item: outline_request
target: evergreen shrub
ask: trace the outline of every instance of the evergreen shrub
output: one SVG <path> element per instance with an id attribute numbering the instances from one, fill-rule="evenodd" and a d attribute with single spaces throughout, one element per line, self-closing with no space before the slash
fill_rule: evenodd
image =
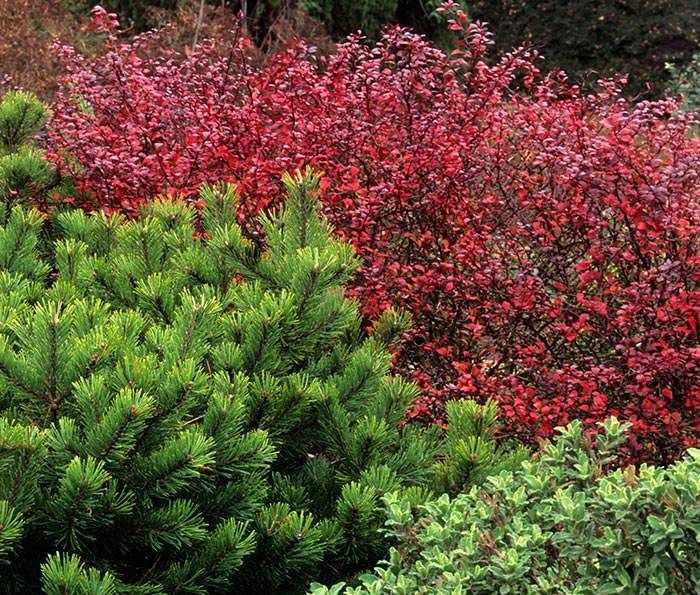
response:
<path id="1" fill-rule="evenodd" d="M 673 64 L 667 64 L 667 69 L 671 75 L 671 79 L 668 85 L 668 94 L 681 94 L 683 97 L 683 109 L 690 111 L 700 111 L 700 52 L 694 54 L 691 61 L 683 67 L 679 67 Z"/>
<path id="2" fill-rule="evenodd" d="M 523 464 L 521 469 L 491 477 L 483 487 L 475 487 L 451 500 L 446 494 L 416 511 L 407 501 L 394 494 L 385 497 L 388 513 L 388 533 L 399 542 L 381 568 L 362 578 L 360 586 L 350 589 L 340 583 L 329 589 L 316 584 L 312 590 L 313 595 L 361 595 L 550 593 L 554 594 L 623 593 L 654 594 L 700 592 L 700 570 L 696 562 L 700 556 L 700 450 L 694 449 L 683 459 L 666 468 L 643 465 L 607 472 L 624 437 L 624 426 L 611 417 L 594 440 L 574 421 L 537 457 Z"/>
<path id="3" fill-rule="evenodd" d="M 34 139 L 49 119 L 49 111 L 33 94 L 19 91 L 12 91 L 5 94 L 0 102 L 0 200 L 3 204 L 6 212 L 12 205 L 20 203 L 46 206 L 49 192 L 58 185 L 60 177 L 53 166 L 44 158 L 43 153 L 34 146 Z"/>
<path id="4" fill-rule="evenodd" d="M 392 491 L 417 504 L 445 485 L 453 492 L 525 457 L 523 450 L 506 451 L 494 443 L 496 406 L 455 405 L 450 414 L 454 430 L 425 429 L 402 423 L 406 408 L 418 395 L 416 387 L 388 374 L 392 357 L 387 349 L 405 329 L 405 316 L 392 311 L 377 321 L 371 337 L 362 331 L 357 305 L 344 297 L 342 288 L 358 265 L 352 247 L 332 238 L 330 226 L 319 215 L 317 175 L 286 177 L 287 201 L 283 209 L 260 219 L 265 249 L 248 240 L 237 223 L 236 194 L 228 184 L 203 188 L 201 212 L 181 202 L 156 201 L 144 208 L 139 219 L 126 222 L 122 216 L 69 210 L 46 217 L 17 205 L 0 228 L 0 589 L 4 593 L 189 593 L 303 593 L 311 580 L 347 576 L 384 556 L 382 495 Z"/>

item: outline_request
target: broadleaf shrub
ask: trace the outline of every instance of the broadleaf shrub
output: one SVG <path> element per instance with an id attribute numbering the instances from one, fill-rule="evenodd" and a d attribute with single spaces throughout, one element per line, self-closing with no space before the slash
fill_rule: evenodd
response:
<path id="1" fill-rule="evenodd" d="M 577 422 L 571 424 L 533 460 L 523 464 L 522 469 L 491 477 L 483 488 L 476 487 L 452 500 L 446 495 L 414 512 L 401 498 L 390 495 L 385 498 L 389 514 L 388 533 L 399 540 L 388 561 L 373 574 L 363 576 L 357 588 L 313 586 L 312 594 L 385 595 L 415 593 L 628 593 L 651 594 L 697 592 L 700 588 L 700 571 L 695 563 L 700 553 L 700 450 L 692 449 L 686 457 L 666 469 L 647 465 L 606 473 L 623 435 L 623 427 L 612 418 L 594 443 Z"/>
<path id="2" fill-rule="evenodd" d="M 673 64 L 667 64 L 667 69 L 672 76 L 667 88 L 669 94 L 681 94 L 683 97 L 683 109 L 691 111 L 700 111 L 700 52 L 694 54 L 690 62 L 683 67 L 679 67 Z"/>
<path id="3" fill-rule="evenodd" d="M 228 185 L 206 186 L 201 193 L 203 209 L 162 200 L 145 207 L 140 219 L 127 222 L 119 215 L 54 210 L 49 221 L 37 211 L 15 206 L 0 229 L 0 590 L 4 593 L 181 593 L 302 593 L 312 579 L 347 578 L 386 555 L 381 495 L 396 491 L 419 504 L 444 485 L 457 492 L 498 470 L 515 466 L 528 453 L 495 444 L 496 404 L 459 403 L 450 409 L 451 432 L 403 423 L 406 408 L 417 395 L 417 388 L 389 374 L 391 356 L 380 339 L 362 332 L 357 304 L 345 298 L 342 287 L 356 266 L 352 247 L 331 237 L 330 227 L 319 215 L 317 176 L 286 178 L 288 199 L 283 209 L 260 220 L 267 246 L 260 251 L 236 224 L 236 192 Z M 384 316 L 383 333 L 390 337 L 404 319 Z"/>
<path id="4" fill-rule="evenodd" d="M 350 290 L 370 320 L 392 305 L 407 309 L 415 325 L 397 363 L 398 369 L 421 384 L 426 396 L 410 414 L 440 419 L 446 398 L 498 399 L 510 433 L 533 440 L 576 418 L 591 426 L 612 414 L 631 423 L 631 455 L 661 461 L 673 459 L 700 437 L 699 263 L 700 231 L 700 141 L 689 134 L 698 116 L 678 112 L 675 100 L 631 104 L 623 99 L 620 80 L 601 81 L 596 92 L 583 92 L 560 73 L 541 74 L 536 53 L 524 47 L 496 57 L 490 53 L 491 37 L 454 5 L 450 27 L 463 41 L 450 56 L 409 31 L 390 27 L 375 46 L 352 36 L 332 56 L 316 59 L 313 49 L 297 42 L 261 67 L 248 60 L 246 40 L 234 41 L 223 59 L 218 48 L 205 46 L 186 58 L 170 54 L 160 59 L 139 58 L 139 41 L 123 45 L 112 35 L 105 56 L 89 61 L 67 46 L 58 49 L 69 70 L 51 122 L 51 157 L 77 180 L 81 204 L 134 214 L 139 204 L 163 192 L 194 199 L 201 183 L 221 179 L 237 182 L 241 191 L 240 221 L 256 236 L 253 214 L 275 203 L 282 171 L 311 164 L 325 171 L 324 212 L 364 259 Z"/>

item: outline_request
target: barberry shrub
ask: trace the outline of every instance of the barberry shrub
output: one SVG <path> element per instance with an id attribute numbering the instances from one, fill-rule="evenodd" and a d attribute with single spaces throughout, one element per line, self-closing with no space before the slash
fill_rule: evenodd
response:
<path id="1" fill-rule="evenodd" d="M 241 184 L 240 222 L 251 229 L 252 215 L 276 201 L 280 172 L 312 163 L 325 171 L 324 212 L 364 259 L 350 290 L 369 320 L 392 305 L 410 311 L 415 328 L 398 361 L 398 368 L 421 384 L 427 394 L 412 414 L 440 416 L 445 398 L 496 396 L 511 433 L 533 440 L 576 418 L 591 426 L 610 415 L 632 422 L 630 448 L 634 456 L 670 461 L 700 437 L 699 263 L 700 231 L 700 140 L 688 135 L 698 115 L 679 113 L 673 100 L 632 104 L 623 99 L 620 81 L 602 81 L 597 92 L 583 93 L 560 73 L 540 74 L 536 52 L 524 47 L 501 56 L 489 55 L 490 36 L 457 9 L 450 27 L 464 39 L 449 56 L 418 36 L 393 27 L 373 46 L 356 36 L 339 45 L 337 54 L 319 60 L 304 43 L 296 43 L 260 68 L 248 59 L 245 40 L 233 41 L 228 54 L 219 60 L 221 48 L 205 47 L 186 58 L 170 55 L 158 60 L 139 58 L 139 42 L 121 44 L 113 34 L 105 56 L 89 61 L 68 47 L 58 48 L 69 69 L 52 121 L 50 149 L 54 160 L 77 178 L 84 205 L 134 213 L 139 204 L 164 191 L 195 197 L 201 182 L 223 179 Z"/>
<path id="2" fill-rule="evenodd" d="M 304 592 L 312 578 L 342 577 L 373 564 L 386 553 L 380 497 L 391 490 L 417 503 L 446 486 L 455 491 L 523 458 L 523 451 L 495 447 L 495 406 L 456 405 L 449 413 L 454 427 L 446 437 L 439 429 L 402 424 L 406 408 L 417 395 L 416 387 L 388 374 L 392 358 L 386 348 L 402 330 L 403 316 L 390 312 L 378 321 L 372 337 L 362 332 L 357 305 L 344 297 L 342 287 L 356 266 L 353 248 L 330 237 L 330 226 L 318 215 L 318 176 L 286 178 L 288 198 L 283 209 L 260 220 L 266 242 L 264 251 L 245 238 L 236 220 L 236 193 L 227 185 L 203 188 L 201 212 L 181 202 L 157 201 L 145 208 L 139 220 L 126 222 L 122 216 L 56 210 L 48 220 L 38 212 L 15 207 L 0 230 L 0 587 L 3 593 L 44 591 L 48 593 L 245 593 Z"/>
<path id="3" fill-rule="evenodd" d="M 37 206 L 45 207 L 50 193 L 59 183 L 60 177 L 55 169 L 35 146 L 35 137 L 45 125 L 49 117 L 49 111 L 33 94 L 19 91 L 12 91 L 5 94 L 0 102 L 0 199 L 7 213 L 14 204 L 33 204 Z"/>
<path id="4" fill-rule="evenodd" d="M 362 577 L 358 588 L 346 588 L 340 583 L 329 589 L 316 584 L 312 590 L 313 595 L 387 595 L 413 593 L 637 593 L 641 594 L 692 593 L 700 591 L 700 571 L 695 563 L 700 555 L 700 451 L 692 448 L 685 458 L 666 468 L 643 465 L 606 474 L 624 437 L 624 427 L 613 418 L 605 422 L 603 431 L 592 441 L 578 421 L 570 423 L 535 459 L 524 464 L 520 470 L 491 477 L 483 488 L 474 488 L 452 500 L 445 495 L 416 511 L 394 494 L 386 497 L 389 533 L 399 540 L 386 563 L 373 573 Z"/>

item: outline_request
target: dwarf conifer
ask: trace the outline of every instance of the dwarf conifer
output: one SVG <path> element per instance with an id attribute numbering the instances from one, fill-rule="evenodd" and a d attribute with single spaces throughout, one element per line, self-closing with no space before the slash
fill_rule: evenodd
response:
<path id="1" fill-rule="evenodd" d="M 0 202 L 4 203 L 6 210 L 12 205 L 29 202 L 43 206 L 47 201 L 47 193 L 59 184 L 60 177 L 52 165 L 45 160 L 42 153 L 33 144 L 33 140 L 47 121 L 49 114 L 48 109 L 31 93 L 18 91 L 7 93 L 0 102 Z"/>
<path id="2" fill-rule="evenodd" d="M 345 297 L 342 289 L 357 265 L 351 246 L 334 239 L 317 203 L 319 177 L 309 172 L 285 179 L 287 198 L 284 208 L 259 220 L 265 247 L 247 240 L 237 221 L 236 194 L 231 186 L 204 187 L 200 212 L 181 202 L 157 201 L 146 207 L 138 220 L 69 210 L 51 216 L 52 243 L 46 246 L 46 216 L 19 206 L 8 212 L 0 233 L 0 556 L 3 592 L 92 593 L 252 593 L 303 592 L 311 580 L 346 577 L 373 563 L 386 552 L 381 497 L 390 491 L 419 504 L 433 488 L 465 482 L 463 445 L 456 439 L 443 440 L 442 431 L 403 424 L 406 408 L 417 396 L 417 388 L 389 374 L 392 362 L 385 343 L 402 332 L 406 317 L 388 311 L 370 336 L 363 332 L 356 304 Z"/>

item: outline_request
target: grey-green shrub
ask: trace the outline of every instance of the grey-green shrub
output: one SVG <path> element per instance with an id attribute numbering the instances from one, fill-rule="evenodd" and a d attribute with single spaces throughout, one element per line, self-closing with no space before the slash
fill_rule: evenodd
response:
<path id="1" fill-rule="evenodd" d="M 615 593 L 700 593 L 700 450 L 690 450 L 686 457 L 667 469 L 644 465 L 606 473 L 616 448 L 624 441 L 625 426 L 610 418 L 594 441 L 574 422 L 537 457 L 523 464 L 521 469 L 491 477 L 482 488 L 474 488 L 452 500 L 445 495 L 413 514 L 408 503 L 392 496 L 385 497 L 388 513 L 388 533 L 399 542 L 391 551 L 388 561 L 373 574 L 363 576 L 358 588 L 312 586 L 314 595 L 331 594 L 498 593 L 610 594 Z"/>
<path id="2" fill-rule="evenodd" d="M 670 95 L 677 94 L 683 95 L 684 100 L 683 109 L 690 111 L 700 111 L 700 51 L 693 56 L 690 63 L 683 67 L 678 67 L 672 64 L 667 64 L 667 69 L 671 75 L 671 79 L 667 87 L 667 91 Z"/>

